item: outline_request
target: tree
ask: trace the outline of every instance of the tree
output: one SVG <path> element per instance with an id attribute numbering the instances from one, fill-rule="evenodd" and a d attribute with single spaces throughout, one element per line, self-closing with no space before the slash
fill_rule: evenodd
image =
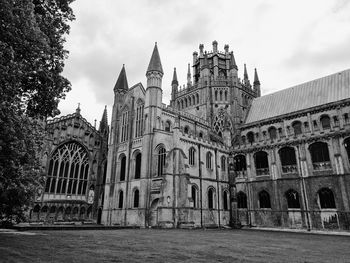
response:
<path id="1" fill-rule="evenodd" d="M 73 0 L 0 0 L 0 150 L 0 215 L 9 221 L 14 214 L 18 218 L 23 218 L 23 211 L 35 194 L 43 179 L 40 169 L 40 150 L 45 136 L 43 128 L 46 118 L 59 114 L 58 103 L 71 88 L 70 82 L 61 75 L 68 52 L 64 49 L 65 37 L 70 31 L 69 22 L 75 19 L 70 5 Z"/>

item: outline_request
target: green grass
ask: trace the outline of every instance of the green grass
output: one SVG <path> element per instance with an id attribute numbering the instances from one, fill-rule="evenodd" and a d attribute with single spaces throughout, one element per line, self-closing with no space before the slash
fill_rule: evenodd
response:
<path id="1" fill-rule="evenodd" d="M 85 230 L 63 231 L 39 231 L 32 235 L 24 234 L 0 233 L 0 262 L 132 262 L 319 262 L 350 262 L 350 237 L 278 232 L 238 230 L 162 230 L 140 229 L 127 229 L 123 230 Z"/>

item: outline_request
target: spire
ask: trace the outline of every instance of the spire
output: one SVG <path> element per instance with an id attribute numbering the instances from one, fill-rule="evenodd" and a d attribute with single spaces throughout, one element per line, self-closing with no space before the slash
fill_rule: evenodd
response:
<path id="1" fill-rule="evenodd" d="M 235 58 L 233 52 L 231 52 L 230 67 L 230 69 L 234 69 L 238 70 L 238 68 L 236 64 Z"/>
<path id="2" fill-rule="evenodd" d="M 259 85 L 260 85 L 260 83 L 257 72 L 257 70 L 255 67 L 254 74 L 254 80 L 253 84 L 254 86 Z"/>
<path id="3" fill-rule="evenodd" d="M 108 128 L 108 124 L 107 111 L 107 107 L 105 104 L 105 109 L 104 109 L 102 117 L 100 123 L 99 127 L 99 131 L 106 131 Z"/>
<path id="4" fill-rule="evenodd" d="M 163 71 L 161 62 L 157 46 L 157 42 L 156 41 L 154 48 L 149 64 L 146 74 L 147 73 L 151 71 L 157 71 L 163 74 Z"/>
<path id="5" fill-rule="evenodd" d="M 175 66 L 174 69 L 172 84 L 173 85 L 175 85 L 173 84 L 178 85 L 177 75 Z"/>
<path id="6" fill-rule="evenodd" d="M 123 67 L 119 75 L 116 83 L 114 87 L 114 91 L 127 91 L 128 89 L 128 84 L 125 70 L 125 66 L 123 63 Z"/>
<path id="7" fill-rule="evenodd" d="M 248 80 L 249 78 L 247 73 L 246 64 L 244 64 L 244 80 Z"/>

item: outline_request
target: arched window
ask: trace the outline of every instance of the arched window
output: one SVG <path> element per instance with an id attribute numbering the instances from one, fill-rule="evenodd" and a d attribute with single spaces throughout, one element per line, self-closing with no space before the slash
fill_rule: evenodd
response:
<path id="1" fill-rule="evenodd" d="M 164 173 L 164 169 L 166 158 L 166 151 L 164 147 L 163 146 L 159 146 L 161 147 L 158 147 L 158 152 L 157 150 L 158 156 L 157 161 L 158 163 L 157 176 L 162 176 Z"/>
<path id="2" fill-rule="evenodd" d="M 123 155 L 119 158 L 121 158 L 120 161 L 120 181 L 124 181 L 125 180 L 126 168 L 126 157 L 127 156 Z"/>
<path id="3" fill-rule="evenodd" d="M 121 208 L 119 209 L 123 208 L 123 191 L 120 191 L 119 193 L 118 204 L 118 208 Z"/>
<path id="4" fill-rule="evenodd" d="M 246 136 L 242 136 L 241 138 L 243 146 L 246 142 Z"/>
<path id="5" fill-rule="evenodd" d="M 138 105 L 136 109 L 136 121 L 135 134 L 135 138 L 141 137 L 143 135 L 144 127 L 144 106 L 143 102 L 138 102 Z"/>
<path id="6" fill-rule="evenodd" d="M 259 193 L 259 204 L 260 208 L 271 208 L 270 196 L 268 192 L 264 190 L 260 192 Z"/>
<path id="7" fill-rule="evenodd" d="M 344 140 L 344 144 L 347 154 L 349 162 L 350 162 L 350 137 L 349 137 Z"/>
<path id="8" fill-rule="evenodd" d="M 248 132 L 247 137 L 248 141 L 250 144 L 254 143 L 254 133 L 252 132 Z"/>
<path id="9" fill-rule="evenodd" d="M 192 100 L 191 97 L 188 98 L 189 106 L 193 105 L 192 104 Z"/>
<path id="10" fill-rule="evenodd" d="M 184 133 L 187 134 L 188 134 L 189 130 L 189 128 L 190 127 L 186 126 L 184 128 Z"/>
<path id="11" fill-rule="evenodd" d="M 189 165 L 193 165 L 191 166 L 195 165 L 195 150 L 192 146 L 189 150 Z"/>
<path id="12" fill-rule="evenodd" d="M 276 139 L 277 139 L 277 131 L 275 127 L 270 127 L 268 130 L 269 136 L 272 141 Z"/>
<path id="13" fill-rule="evenodd" d="M 65 210 L 65 214 L 66 216 L 70 216 L 71 212 L 71 207 L 67 207 Z"/>
<path id="14" fill-rule="evenodd" d="M 201 132 L 199 132 L 199 138 L 203 138 L 203 133 Z"/>
<path id="15" fill-rule="evenodd" d="M 211 152 L 207 152 L 206 157 L 206 168 L 208 169 L 212 169 L 212 154 Z"/>
<path id="16" fill-rule="evenodd" d="M 291 209 L 300 209 L 300 205 L 298 192 L 292 189 L 289 189 L 285 194 L 287 200 L 288 208 Z"/>
<path id="17" fill-rule="evenodd" d="M 294 131 L 294 135 L 296 136 L 302 134 L 302 123 L 299 121 L 295 121 L 292 125 Z"/>
<path id="18" fill-rule="evenodd" d="M 188 103 L 187 98 L 184 99 L 185 103 L 185 107 L 187 108 L 188 107 Z"/>
<path id="19" fill-rule="evenodd" d="M 221 89 L 220 91 L 220 101 L 224 100 L 223 99 L 223 94 Z"/>
<path id="20" fill-rule="evenodd" d="M 221 158 L 221 171 L 225 172 L 226 170 L 226 158 L 227 157 L 223 156 Z"/>
<path id="21" fill-rule="evenodd" d="M 228 94 L 226 90 L 225 93 L 225 101 L 229 100 L 227 98 L 227 94 Z"/>
<path id="22" fill-rule="evenodd" d="M 282 166 L 282 173 L 297 173 L 297 164 L 296 159 L 295 152 L 294 148 L 290 147 L 283 147 L 278 151 L 280 158 Z"/>
<path id="23" fill-rule="evenodd" d="M 128 140 L 129 124 L 129 120 L 128 115 L 129 117 L 128 111 L 124 111 L 122 114 L 121 132 L 121 135 L 120 142 L 124 142 L 124 141 Z"/>
<path id="24" fill-rule="evenodd" d="M 48 212 L 48 208 L 49 207 L 46 206 L 42 207 L 41 213 L 42 212 L 43 213 L 47 213 Z"/>
<path id="25" fill-rule="evenodd" d="M 195 95 L 193 93 L 192 97 L 193 105 L 197 104 L 196 103 Z"/>
<path id="26" fill-rule="evenodd" d="M 199 94 L 197 92 L 196 96 L 197 100 L 197 104 L 199 104 Z"/>
<path id="27" fill-rule="evenodd" d="M 80 210 L 80 218 L 83 219 L 85 218 L 85 211 L 86 211 L 85 207 L 82 207 Z"/>
<path id="28" fill-rule="evenodd" d="M 235 166 L 234 168 L 237 173 L 238 176 L 241 177 L 245 176 L 247 168 L 246 165 L 246 157 L 243 155 L 236 155 L 234 158 Z"/>
<path id="29" fill-rule="evenodd" d="M 329 129 L 331 128 L 330 119 L 328 115 L 323 115 L 322 117 L 321 115 L 320 121 L 323 129 L 326 130 L 324 129 Z"/>
<path id="30" fill-rule="evenodd" d="M 229 196 L 228 191 L 224 190 L 226 191 L 223 191 L 223 208 L 224 210 L 228 210 L 229 208 L 229 204 L 228 206 L 229 202 Z"/>
<path id="31" fill-rule="evenodd" d="M 140 152 L 137 152 L 136 156 L 135 154 L 135 174 L 134 178 L 137 179 L 139 179 L 141 174 L 141 166 L 142 154 Z"/>
<path id="32" fill-rule="evenodd" d="M 165 124 L 165 131 L 170 132 L 171 128 L 171 122 L 170 121 L 166 121 Z"/>
<path id="33" fill-rule="evenodd" d="M 40 206 L 39 205 L 35 205 L 33 211 L 35 213 L 41 212 L 40 211 Z"/>
<path id="34" fill-rule="evenodd" d="M 139 190 L 136 189 L 134 192 L 134 200 L 133 205 L 134 203 L 134 208 L 138 208 L 139 206 Z"/>
<path id="35" fill-rule="evenodd" d="M 177 101 L 177 107 L 180 111 L 181 108 L 180 103 L 181 102 Z"/>
<path id="36" fill-rule="evenodd" d="M 185 101 L 181 100 L 181 109 L 185 108 L 184 107 L 184 102 Z"/>
<path id="37" fill-rule="evenodd" d="M 255 153 L 254 157 L 255 161 L 256 172 L 257 176 L 265 175 L 269 175 L 269 168 L 268 159 L 268 155 L 267 153 L 263 151 L 258 151 L 260 152 Z"/>
<path id="38" fill-rule="evenodd" d="M 318 191 L 318 192 L 320 208 L 323 209 L 335 209 L 336 207 L 334 196 L 332 191 L 328 188 L 323 188 Z"/>
<path id="39" fill-rule="evenodd" d="M 198 188 L 194 185 L 192 185 L 191 188 L 191 196 L 193 203 L 193 207 L 196 208 L 198 207 Z"/>
<path id="40" fill-rule="evenodd" d="M 214 207 L 214 190 L 213 188 L 209 188 L 208 191 L 208 207 L 209 209 L 213 209 Z"/>
<path id="41" fill-rule="evenodd" d="M 215 101 L 219 100 L 218 99 L 218 92 L 219 91 L 215 90 Z"/>
<path id="42" fill-rule="evenodd" d="M 85 195 L 88 178 L 89 166 L 89 155 L 87 151 L 79 144 L 75 142 L 69 142 L 58 147 L 53 153 L 51 157 L 49 162 L 49 166 L 45 188 L 45 192 L 60 194 L 78 194 Z M 77 184 L 81 185 L 80 191 L 78 192 Z"/>
<path id="43" fill-rule="evenodd" d="M 328 147 L 327 143 L 321 142 L 316 142 L 312 144 L 311 144 L 309 148 L 313 165 L 314 171 L 330 170 L 332 169 L 330 161 Z"/>
<path id="44" fill-rule="evenodd" d="M 52 206 L 51 208 L 50 206 L 50 213 L 54 214 L 56 211 L 56 206 Z"/>
<path id="45" fill-rule="evenodd" d="M 247 195 L 243 192 L 239 192 L 237 195 L 237 207 L 241 209 L 243 209 L 247 208 Z"/>

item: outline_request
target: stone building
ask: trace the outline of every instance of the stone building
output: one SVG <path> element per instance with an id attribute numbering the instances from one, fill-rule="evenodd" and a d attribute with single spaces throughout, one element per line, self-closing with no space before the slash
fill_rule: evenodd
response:
<path id="1" fill-rule="evenodd" d="M 145 88 L 141 83 L 129 87 L 124 65 L 114 88 L 114 101 L 108 146 L 108 157 L 102 223 L 106 225 L 135 225 L 143 227 L 204 227 L 229 225 L 231 212 L 236 213 L 242 225 L 276 226 L 306 228 L 349 228 L 350 168 L 349 160 L 350 126 L 349 116 L 350 106 L 350 70 L 345 71 L 261 97 L 260 83 L 256 69 L 252 86 L 245 65 L 242 80 L 238 76 L 238 68 L 232 51 L 225 44 L 223 52 L 218 51 L 218 43 L 214 40 L 211 52 L 204 51 L 202 43 L 198 52 L 193 53 L 192 73 L 189 64 L 186 85 L 179 85 L 175 68 L 172 77 L 170 106 L 162 102 L 162 83 L 163 71 L 157 45 L 155 45 L 146 73 L 147 83 Z M 236 176 L 236 195 L 231 187 L 229 175 Z M 233 204 L 237 204 L 239 209 L 231 210 Z"/>
<path id="2" fill-rule="evenodd" d="M 46 126 L 46 137 L 45 144 L 42 151 L 42 166 L 45 173 L 45 182 L 42 190 L 40 190 L 30 213 L 30 221 L 52 222 L 57 221 L 89 221 L 93 222 L 100 221 L 103 203 L 104 180 L 107 163 L 107 143 L 109 128 L 108 129 L 107 110 L 104 110 L 101 122 L 98 130 L 85 120 L 80 113 L 80 108 L 78 107 L 75 113 L 47 121 Z"/>

